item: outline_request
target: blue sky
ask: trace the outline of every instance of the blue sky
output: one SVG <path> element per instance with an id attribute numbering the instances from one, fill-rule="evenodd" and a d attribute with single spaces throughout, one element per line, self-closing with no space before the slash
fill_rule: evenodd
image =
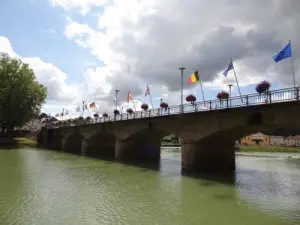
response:
<path id="1" fill-rule="evenodd" d="M 206 100 L 215 99 L 217 93 L 222 90 L 228 90 L 227 84 L 233 83 L 232 96 L 239 95 L 232 70 L 226 79 L 222 74 L 232 56 L 236 59 L 234 63 L 240 83 L 242 94 L 253 93 L 256 83 L 266 79 L 271 81 L 273 89 L 291 86 L 292 81 L 289 61 L 276 64 L 272 61 L 272 55 L 283 47 L 287 40 L 298 36 L 298 30 L 290 30 L 286 24 L 298 25 L 297 19 L 287 20 L 285 15 L 278 13 L 286 23 L 279 28 L 270 28 L 266 31 L 266 27 L 270 26 L 275 10 L 272 5 L 255 11 L 256 17 L 243 10 L 251 8 L 256 9 L 256 3 L 240 4 L 238 9 L 228 4 L 217 2 L 224 11 L 206 14 L 212 5 L 203 0 L 193 4 L 188 1 L 184 4 L 179 2 L 151 0 L 147 1 L 130 0 L 126 1 L 116 0 L 87 1 L 71 0 L 2 0 L 0 4 L 0 50 L 12 52 L 31 65 L 36 72 L 38 80 L 48 87 L 49 97 L 44 107 L 46 111 L 54 114 L 65 108 L 75 114 L 74 108 L 83 100 L 96 101 L 100 111 L 112 111 L 114 88 L 120 89 L 120 103 L 126 108 L 130 107 L 123 102 L 129 89 L 140 104 L 151 101 L 143 96 L 148 82 L 155 108 L 160 104 L 158 98 L 162 97 L 171 105 L 180 103 L 180 72 L 177 68 L 184 64 L 187 68 L 184 78 L 184 97 L 189 94 L 196 94 L 198 100 L 203 100 L 199 84 L 187 85 L 187 79 L 193 68 L 198 68 L 203 81 Z M 205 19 L 196 15 L 188 17 L 195 8 L 194 4 L 201 4 L 205 2 L 206 6 L 198 11 Z M 297 42 L 294 48 L 296 66 L 299 59 Z M 296 78 L 300 75 L 296 67 Z M 178 7 L 182 9 L 182 13 L 177 12 Z M 282 35 L 283 30 L 290 35 Z M 239 24 L 235 21 L 239 16 Z M 259 18 L 262 14 L 264 21 Z M 177 13 L 177 17 L 171 16 Z"/>

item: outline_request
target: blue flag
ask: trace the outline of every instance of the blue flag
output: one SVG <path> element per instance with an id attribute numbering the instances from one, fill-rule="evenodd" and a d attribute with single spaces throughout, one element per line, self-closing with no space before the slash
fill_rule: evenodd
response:
<path id="1" fill-rule="evenodd" d="M 233 69 L 233 63 L 231 60 L 228 66 L 224 72 L 223 73 L 224 76 L 227 77 L 228 72 Z"/>
<path id="2" fill-rule="evenodd" d="M 288 58 L 292 56 L 291 43 L 290 41 L 286 46 L 273 56 L 273 59 L 276 63 L 286 58 Z"/>

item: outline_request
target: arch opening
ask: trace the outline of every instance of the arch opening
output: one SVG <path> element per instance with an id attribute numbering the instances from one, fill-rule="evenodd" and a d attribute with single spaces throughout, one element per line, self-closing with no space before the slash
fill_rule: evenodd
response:
<path id="1" fill-rule="evenodd" d="M 82 138 L 80 134 L 76 132 L 74 133 L 68 137 L 66 142 L 64 146 L 63 147 L 63 151 L 66 152 L 76 154 L 81 154 Z"/>
<path id="2" fill-rule="evenodd" d="M 90 157 L 101 158 L 114 158 L 115 154 L 115 139 L 113 135 L 106 133 L 99 132 L 94 135 L 88 140 L 88 144 L 86 153 L 85 154 Z"/>

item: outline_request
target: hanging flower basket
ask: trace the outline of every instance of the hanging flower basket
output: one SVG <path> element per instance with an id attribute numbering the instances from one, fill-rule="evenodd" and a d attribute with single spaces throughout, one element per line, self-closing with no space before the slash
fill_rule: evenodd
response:
<path id="1" fill-rule="evenodd" d="M 128 108 L 127 111 L 127 113 L 132 114 L 133 112 L 134 111 L 130 108 Z"/>
<path id="2" fill-rule="evenodd" d="M 141 107 L 143 110 L 147 111 L 149 107 L 147 104 L 142 104 Z"/>
<path id="3" fill-rule="evenodd" d="M 162 102 L 161 104 L 160 102 L 160 107 L 163 109 L 167 110 L 168 106 L 168 104 L 164 102 Z"/>
<path id="4" fill-rule="evenodd" d="M 188 95 L 186 98 L 187 103 L 188 102 L 191 102 L 191 104 L 194 104 L 196 100 L 196 97 L 193 95 Z"/>
<path id="5" fill-rule="evenodd" d="M 269 82 L 267 81 L 263 81 L 261 82 L 258 84 L 257 84 L 256 88 L 255 88 L 258 93 L 261 94 L 267 92 L 271 86 Z"/>
<path id="6" fill-rule="evenodd" d="M 216 97 L 220 100 L 228 99 L 229 97 L 229 93 L 225 91 L 222 91 L 218 93 Z"/>
<path id="7" fill-rule="evenodd" d="M 108 115 L 107 113 L 103 113 L 102 115 L 105 119 L 106 117 L 107 119 Z"/>
<path id="8" fill-rule="evenodd" d="M 97 119 L 99 116 L 98 112 L 97 114 L 96 112 L 93 116 L 95 116 L 93 117 Z"/>
<path id="9" fill-rule="evenodd" d="M 114 110 L 114 114 L 115 116 L 120 114 L 119 110 Z"/>

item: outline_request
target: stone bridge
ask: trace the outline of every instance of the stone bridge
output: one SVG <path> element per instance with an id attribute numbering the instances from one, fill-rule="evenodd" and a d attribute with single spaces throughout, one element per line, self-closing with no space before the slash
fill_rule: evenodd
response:
<path id="1" fill-rule="evenodd" d="M 199 170 L 203 171 L 224 170 L 231 170 L 235 169 L 235 141 L 244 136 L 257 132 L 271 131 L 278 128 L 287 129 L 296 129 L 300 127 L 300 101 L 295 101 L 285 102 L 270 104 L 262 104 L 249 107 L 229 108 L 212 111 L 196 112 L 165 116 L 141 118 L 132 120 L 114 121 L 109 122 L 57 128 L 43 128 L 38 138 L 39 145 L 50 149 L 79 154 L 107 156 L 114 157 L 121 160 L 140 160 L 144 159 L 151 160 L 158 160 L 160 157 L 160 140 L 166 135 L 171 133 L 182 139 L 182 169 L 187 170 Z"/>

